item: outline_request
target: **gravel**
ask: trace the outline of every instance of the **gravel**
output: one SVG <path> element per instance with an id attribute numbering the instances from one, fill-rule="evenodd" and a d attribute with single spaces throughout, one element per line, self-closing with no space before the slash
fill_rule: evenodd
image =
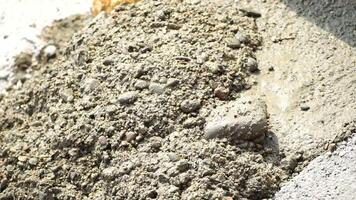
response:
<path id="1" fill-rule="evenodd" d="M 240 100 L 240 93 L 246 87 L 246 78 L 253 76 L 245 66 L 245 61 L 255 54 L 256 47 L 262 43 L 255 27 L 255 19 L 243 15 L 234 3 L 225 3 L 221 7 L 209 2 L 144 1 L 133 5 L 121 6 L 109 15 L 99 15 L 82 31 L 74 36 L 53 64 L 43 66 L 32 79 L 25 82 L 22 88 L 3 98 L 0 105 L 0 138 L 1 145 L 0 160 L 1 181 L 8 180 L 1 189 L 1 198 L 9 197 L 39 199 L 102 199 L 114 197 L 118 199 L 244 199 L 260 199 L 270 197 L 285 177 L 285 173 L 276 160 L 270 160 L 271 151 L 264 145 L 266 130 L 266 114 L 259 100 Z M 225 129 L 222 135 L 214 133 L 217 137 L 206 139 L 205 125 L 225 119 L 240 131 Z M 229 48 L 224 41 L 228 38 L 233 38 L 239 30 L 245 30 L 249 36 L 249 41 L 238 48 Z M 37 165 L 27 164 L 30 158 L 37 158 Z M 217 67 L 218 71 L 210 71 L 206 64 Z M 18 162 L 19 156 L 27 156 L 26 162 Z M 220 115 L 221 108 L 227 108 L 232 110 Z M 235 105 L 243 106 L 241 110 Z"/>

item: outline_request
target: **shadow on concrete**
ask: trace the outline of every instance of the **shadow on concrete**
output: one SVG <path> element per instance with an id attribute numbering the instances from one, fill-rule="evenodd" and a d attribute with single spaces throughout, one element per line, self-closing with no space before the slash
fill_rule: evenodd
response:
<path id="1" fill-rule="evenodd" d="M 300 16 L 304 17 L 318 26 L 327 31 L 331 33 L 351 46 L 356 47 L 356 0 L 282 0 L 286 5 L 293 10 Z"/>

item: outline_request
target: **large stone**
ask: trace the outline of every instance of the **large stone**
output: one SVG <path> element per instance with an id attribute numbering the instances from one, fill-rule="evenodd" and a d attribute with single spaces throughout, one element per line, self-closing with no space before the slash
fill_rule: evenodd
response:
<path id="1" fill-rule="evenodd" d="M 248 97 L 246 98 L 241 98 L 237 100 L 223 105 L 216 108 L 212 111 L 210 115 L 207 119 L 205 130 L 205 136 L 207 139 L 218 138 L 226 138 L 234 140 L 244 140 L 251 141 L 263 138 L 267 131 L 267 119 L 268 117 L 265 103 L 257 98 Z"/>

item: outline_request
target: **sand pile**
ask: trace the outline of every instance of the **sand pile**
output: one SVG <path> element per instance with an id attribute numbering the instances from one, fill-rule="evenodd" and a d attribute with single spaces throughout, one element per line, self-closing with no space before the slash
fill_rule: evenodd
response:
<path id="1" fill-rule="evenodd" d="M 253 52 L 262 44 L 255 25 L 256 13 L 245 10 L 241 11 L 233 4 L 219 5 L 197 1 L 145 1 L 134 5 L 119 6 L 110 17 L 101 15 L 71 40 L 62 57 L 53 64 L 42 68 L 34 78 L 27 81 L 21 89 L 2 99 L 0 109 L 0 186 L 1 198 L 14 199 L 18 198 L 33 199 L 94 199 L 224 199 L 258 199 L 269 196 L 276 189 L 284 174 L 278 166 L 278 161 L 272 159 L 271 151 L 265 144 L 268 139 L 267 113 L 264 104 L 255 98 L 239 99 L 239 92 L 250 87 L 245 79 L 259 69 Z"/>

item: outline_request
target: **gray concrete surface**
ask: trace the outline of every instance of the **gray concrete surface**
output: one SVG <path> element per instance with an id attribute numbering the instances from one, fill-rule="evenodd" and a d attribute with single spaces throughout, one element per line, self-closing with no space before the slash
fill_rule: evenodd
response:
<path id="1" fill-rule="evenodd" d="M 308 200 L 352 200 L 356 199 L 356 135 L 347 142 L 344 142 L 337 150 L 332 153 L 329 152 L 320 156 L 311 162 L 301 173 L 285 184 L 275 196 L 275 200 L 301 200 L 299 199 Z"/>

